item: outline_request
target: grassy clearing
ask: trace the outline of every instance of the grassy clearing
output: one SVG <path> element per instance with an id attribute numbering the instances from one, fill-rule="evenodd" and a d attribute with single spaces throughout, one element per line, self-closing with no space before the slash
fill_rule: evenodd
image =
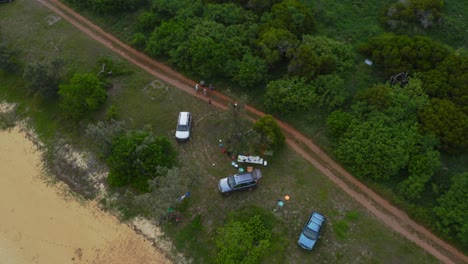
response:
<path id="1" fill-rule="evenodd" d="M 230 113 L 219 110 L 172 87 L 155 82 L 153 77 L 127 64 L 134 74 L 117 78 L 114 88 L 109 91 L 108 106 L 115 105 L 119 119 L 124 120 L 133 128 L 141 128 L 148 124 L 156 134 L 172 137 L 177 115 L 180 110 L 191 110 L 194 115 L 194 133 L 191 142 L 177 144 L 180 166 L 187 166 L 200 177 L 194 183 L 189 197 L 181 210 L 183 214 L 182 222 L 163 226 L 180 250 L 194 259 L 194 263 L 210 263 L 216 251 L 214 240 L 217 228 L 225 223 L 230 212 L 249 213 L 252 205 L 260 209 L 275 222 L 272 251 L 264 263 L 314 263 L 318 262 L 349 263 L 375 262 L 382 263 L 399 263 L 403 261 L 410 263 L 437 263 L 432 257 L 413 244 L 405 240 L 378 221 L 289 148 L 285 148 L 268 167 L 261 167 L 264 176 L 256 190 L 221 197 L 217 190 L 217 181 L 236 171 L 230 164 L 231 159 L 219 150 L 219 139 L 224 139 Z M 63 21 L 47 27 L 43 23 L 51 13 L 35 1 L 27 2 L 17 1 L 0 9 L 0 20 L 5 37 L 17 43 L 26 51 L 24 56 L 31 60 L 44 58 L 42 54 L 64 57 L 72 68 L 84 71 L 92 67 L 99 56 L 106 55 L 119 59 Z M 54 103 L 41 102 L 24 95 L 24 86 L 20 78 L 1 75 L 0 98 L 20 102 L 23 114 L 33 117 L 39 130 L 43 131 L 46 138 L 52 139 L 53 132 L 59 130 L 73 136 L 76 141 L 83 128 L 72 130 L 63 129 L 63 120 L 59 119 L 60 114 Z M 296 241 L 300 231 L 311 210 L 320 211 L 328 217 L 321 239 L 313 252 L 305 252 L 297 246 Z M 291 198 L 282 208 L 273 213 L 277 200 L 288 194 Z M 348 227 L 341 237 L 336 233 L 335 228 L 343 220 Z M 37 34 L 26 34 L 20 29 L 24 26 Z M 51 41 L 60 44 L 58 49 L 50 45 Z M 127 207 L 129 216 L 135 213 Z M 74 45 L 83 45 L 81 49 Z M 103 115 L 103 110 L 96 118 Z M 51 122 L 45 117 L 51 117 Z"/>

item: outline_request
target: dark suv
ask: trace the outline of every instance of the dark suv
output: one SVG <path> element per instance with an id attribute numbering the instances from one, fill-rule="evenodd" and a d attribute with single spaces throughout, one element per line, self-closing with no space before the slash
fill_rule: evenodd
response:
<path id="1" fill-rule="evenodd" d="M 220 180 L 218 186 L 220 193 L 224 194 L 240 190 L 250 189 L 256 187 L 258 179 L 262 177 L 260 169 L 256 169 L 251 172 L 240 174 L 236 174 Z"/>
<path id="2" fill-rule="evenodd" d="M 14 0 L 0 0 L 0 3 L 8 2 L 12 2 Z"/>

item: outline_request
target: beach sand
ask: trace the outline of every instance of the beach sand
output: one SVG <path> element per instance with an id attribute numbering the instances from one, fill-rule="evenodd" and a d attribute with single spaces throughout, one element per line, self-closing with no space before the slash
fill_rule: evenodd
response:
<path id="1" fill-rule="evenodd" d="M 100 210 L 94 203 L 85 202 L 80 204 L 76 199 L 65 193 L 66 187 L 60 184 L 48 185 L 41 178 L 41 166 L 40 153 L 36 151 L 34 146 L 17 128 L 10 131 L 0 131 L 0 264 L 17 264 L 44 263 L 51 264 L 80 263 L 113 264 L 120 263 L 124 264 L 141 263 L 171 263 L 151 245 L 149 241 L 137 234 L 129 227 L 119 222 L 117 218 Z"/>

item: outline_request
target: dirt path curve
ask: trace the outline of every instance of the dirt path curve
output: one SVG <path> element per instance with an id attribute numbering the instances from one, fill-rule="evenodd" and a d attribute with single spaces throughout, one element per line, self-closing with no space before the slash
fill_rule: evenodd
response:
<path id="1" fill-rule="evenodd" d="M 356 179 L 326 154 L 308 138 L 284 122 L 276 120 L 286 133 L 288 145 L 313 165 L 354 199 L 360 203 L 384 223 L 403 236 L 413 242 L 444 263 L 468 263 L 468 257 L 449 244 L 437 237 L 427 229 L 409 218 L 407 214 L 394 206 Z M 57 0 L 37 0 L 91 37 L 119 54 L 124 58 L 148 72 L 157 78 L 207 102 L 209 97 L 194 93 L 194 86 L 196 82 L 185 77 L 165 65 L 155 61 L 122 42 L 113 36 L 109 34 Z M 227 102 L 234 101 L 226 96 L 215 91 L 213 95 L 212 104 L 223 109 L 227 109 Z M 259 117 L 266 114 L 248 105 L 245 110 Z"/>

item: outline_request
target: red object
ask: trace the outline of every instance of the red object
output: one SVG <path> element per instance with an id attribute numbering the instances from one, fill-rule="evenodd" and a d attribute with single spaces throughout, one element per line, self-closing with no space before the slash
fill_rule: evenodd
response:
<path id="1" fill-rule="evenodd" d="M 226 151 L 227 150 L 223 147 L 224 148 L 221 148 L 222 153 L 225 153 Z"/>

